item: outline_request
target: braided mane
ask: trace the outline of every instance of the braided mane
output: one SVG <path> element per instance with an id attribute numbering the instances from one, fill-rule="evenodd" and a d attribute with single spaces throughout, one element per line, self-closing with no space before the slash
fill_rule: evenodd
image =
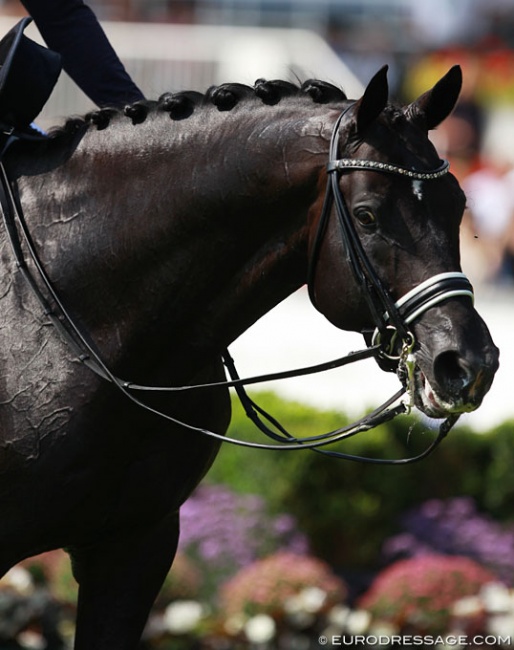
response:
<path id="1" fill-rule="evenodd" d="M 253 87 L 237 83 L 229 83 L 210 87 L 204 94 L 194 91 L 166 92 L 156 101 L 144 100 L 138 101 L 121 109 L 105 107 L 91 112 L 82 117 L 74 117 L 67 120 L 64 126 L 53 129 L 50 134 L 53 137 L 66 134 L 73 134 L 93 124 L 99 130 L 107 128 L 114 117 L 126 116 L 136 125 L 144 122 L 149 114 L 157 112 L 168 113 L 171 119 L 176 121 L 186 119 L 191 116 L 198 107 L 212 105 L 220 111 L 229 111 L 242 102 L 257 99 L 269 106 L 277 104 L 286 97 L 302 96 L 309 97 L 314 103 L 323 104 L 342 101 L 348 98 L 343 91 L 330 83 L 314 79 L 310 79 L 299 85 L 287 81 L 258 79 Z"/>

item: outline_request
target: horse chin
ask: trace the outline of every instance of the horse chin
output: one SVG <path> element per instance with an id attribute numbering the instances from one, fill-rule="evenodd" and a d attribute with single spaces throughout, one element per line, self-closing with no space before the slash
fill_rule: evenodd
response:
<path id="1" fill-rule="evenodd" d="M 480 404 L 469 402 L 458 396 L 444 398 L 433 388 L 425 374 L 418 368 L 415 374 L 414 400 L 416 407 L 429 417 L 434 418 L 445 418 L 453 414 L 460 414 L 476 410 Z"/>

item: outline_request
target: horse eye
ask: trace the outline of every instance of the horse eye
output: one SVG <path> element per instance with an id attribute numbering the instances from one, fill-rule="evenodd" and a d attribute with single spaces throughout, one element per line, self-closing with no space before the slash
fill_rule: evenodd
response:
<path id="1" fill-rule="evenodd" d="M 367 227 L 375 225 L 376 219 L 374 214 L 369 208 L 361 207 L 354 210 L 354 215 L 361 225 Z"/>

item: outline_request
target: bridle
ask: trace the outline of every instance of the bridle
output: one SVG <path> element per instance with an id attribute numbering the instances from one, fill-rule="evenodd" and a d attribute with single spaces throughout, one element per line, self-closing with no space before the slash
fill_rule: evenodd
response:
<path id="1" fill-rule="evenodd" d="M 474 299 L 473 286 L 462 272 L 449 272 L 436 275 L 421 283 L 395 302 L 380 280 L 363 247 L 339 185 L 341 175 L 355 170 L 368 171 L 395 175 L 418 181 L 429 181 L 439 179 L 449 172 L 449 162 L 444 160 L 435 170 L 418 170 L 379 161 L 345 158 L 338 158 L 340 124 L 353 105 L 353 103 L 340 114 L 332 132 L 327 169 L 328 177 L 325 198 L 313 246 L 308 273 L 308 285 L 311 302 L 316 306 L 316 297 L 314 285 L 315 274 L 321 246 L 332 210 L 335 205 L 341 237 L 348 262 L 354 277 L 366 301 L 375 326 L 371 341 L 379 346 L 379 356 L 390 361 L 399 361 L 399 356 L 393 352 L 405 345 L 412 349 L 415 340 L 408 326 L 431 307 L 452 297 L 465 296 Z"/>
<path id="2" fill-rule="evenodd" d="M 310 298 L 315 305 L 314 278 L 319 252 L 333 205 L 335 205 L 347 257 L 355 277 L 365 296 L 376 327 L 370 347 L 326 363 L 294 370 L 241 379 L 228 350 L 221 355 L 231 380 L 196 385 L 176 386 L 144 386 L 121 379 L 112 372 L 87 334 L 82 331 L 55 289 L 39 257 L 24 216 L 18 194 L 0 159 L 0 200 L 5 228 L 19 269 L 50 320 L 79 360 L 101 378 L 109 381 L 134 404 L 172 423 L 223 442 L 252 448 L 285 450 L 310 449 L 336 458 L 378 464 L 408 464 L 427 457 L 447 434 L 460 416 L 451 414 L 440 426 L 437 438 L 418 456 L 401 459 L 382 459 L 362 457 L 322 448 L 372 428 L 410 410 L 411 403 L 397 402 L 411 387 L 407 384 L 375 410 L 348 426 L 319 435 L 297 438 L 291 434 L 275 419 L 258 406 L 247 394 L 244 387 L 248 385 L 320 372 L 339 367 L 366 358 L 381 357 L 405 368 L 412 374 L 412 351 L 415 341 L 408 326 L 426 310 L 442 301 L 455 296 L 467 296 L 473 299 L 472 287 L 464 274 L 457 272 L 439 274 L 420 284 L 395 303 L 382 284 L 362 246 L 338 184 L 339 174 L 357 169 L 396 174 L 419 180 L 433 180 L 448 173 L 449 164 L 445 161 L 435 170 L 417 171 L 386 163 L 337 157 L 340 123 L 353 104 L 342 112 L 335 125 L 331 140 L 326 194 L 310 262 L 308 284 Z M 135 395 L 139 392 L 173 393 L 214 388 L 234 388 L 248 416 L 258 428 L 275 442 L 271 444 L 251 442 L 225 436 L 181 421 L 147 404 Z M 26 261 L 20 233 L 37 274 L 37 279 Z"/>

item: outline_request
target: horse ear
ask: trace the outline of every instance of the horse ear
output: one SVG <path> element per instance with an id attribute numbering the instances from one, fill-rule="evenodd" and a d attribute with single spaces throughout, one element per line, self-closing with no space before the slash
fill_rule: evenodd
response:
<path id="1" fill-rule="evenodd" d="M 414 102 L 407 107 L 406 113 L 409 118 L 422 123 L 427 130 L 433 129 L 441 123 L 452 111 L 456 103 L 462 87 L 462 72 L 459 65 L 455 65 L 436 83 L 432 89 L 423 94 Z"/>
<path id="2" fill-rule="evenodd" d="M 388 87 L 387 74 L 388 66 L 384 65 L 373 77 L 368 84 L 363 95 L 356 103 L 356 110 L 357 129 L 360 134 L 372 123 L 376 120 L 387 104 L 389 91 Z"/>

